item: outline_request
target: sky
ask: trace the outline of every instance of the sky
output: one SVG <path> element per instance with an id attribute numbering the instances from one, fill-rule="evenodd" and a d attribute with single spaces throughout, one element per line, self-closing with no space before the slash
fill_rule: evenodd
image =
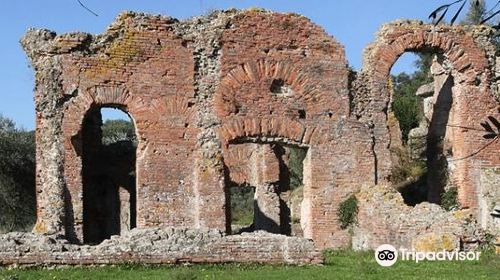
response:
<path id="1" fill-rule="evenodd" d="M 0 33 L 1 37 L 0 52 L 0 114 L 14 120 L 20 127 L 31 130 L 35 125 L 35 116 L 33 96 L 34 74 L 18 41 L 29 27 L 45 28 L 55 31 L 59 34 L 74 31 L 81 31 L 96 34 L 104 32 L 120 11 L 129 10 L 166 15 L 181 19 L 204 14 L 216 9 L 260 7 L 278 12 L 292 12 L 304 15 L 323 28 L 345 46 L 345 51 L 349 64 L 356 70 L 361 69 L 363 49 L 374 39 L 374 34 L 382 24 L 398 19 L 416 19 L 426 21 L 430 12 L 442 4 L 446 4 L 452 0 L 334 0 L 270 0 L 266 1 L 236 0 L 126 0 L 82 0 L 82 2 L 100 16 L 95 16 L 83 9 L 76 0 L 18 0 L 14 1 L 2 0 L 0 4 Z M 400 59 L 391 72 L 411 71 L 414 57 L 410 55 Z M 113 118 L 119 116 L 106 113 L 105 118 Z"/>

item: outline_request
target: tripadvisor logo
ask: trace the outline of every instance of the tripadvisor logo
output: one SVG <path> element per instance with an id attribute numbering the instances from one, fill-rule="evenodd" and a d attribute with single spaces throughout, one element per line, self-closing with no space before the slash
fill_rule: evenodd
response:
<path id="1" fill-rule="evenodd" d="M 398 252 L 395 247 L 389 244 L 384 244 L 379 246 L 375 252 L 375 259 L 379 265 L 386 267 L 394 265 L 398 259 L 398 254 L 402 261 L 414 261 L 417 263 L 424 260 L 431 261 L 464 261 L 466 260 L 471 261 L 475 261 L 479 260 L 481 252 L 476 252 L 468 251 L 470 252 L 458 251 L 446 251 L 444 250 L 436 252 L 423 252 L 413 251 L 402 249 Z"/>
<path id="2" fill-rule="evenodd" d="M 375 252 L 375 258 L 378 264 L 385 267 L 391 266 L 395 264 L 398 258 L 398 254 L 397 251 L 392 245 L 388 244 L 383 244 L 378 247 Z"/>

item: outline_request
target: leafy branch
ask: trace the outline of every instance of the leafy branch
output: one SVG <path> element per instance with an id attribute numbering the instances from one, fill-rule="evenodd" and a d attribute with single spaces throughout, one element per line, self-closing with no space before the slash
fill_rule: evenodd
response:
<path id="1" fill-rule="evenodd" d="M 483 138 L 491 140 L 486 144 L 476 151 L 468 155 L 461 158 L 450 160 L 453 161 L 457 161 L 467 159 L 474 156 L 478 154 L 489 146 L 494 143 L 500 139 L 500 123 L 496 118 L 492 116 L 487 116 L 488 120 L 485 121 L 480 123 L 484 130 L 479 130 L 481 131 L 487 133 L 483 135 Z M 473 130 L 477 130 L 479 129 L 475 129 Z"/>
<path id="2" fill-rule="evenodd" d="M 481 123 L 481 125 L 484 129 L 486 133 L 487 134 L 483 135 L 483 138 L 488 139 L 492 139 L 499 138 L 500 136 L 500 123 L 496 118 L 492 116 L 488 116 L 488 118 L 489 122 L 487 121 Z M 496 129 L 496 131 L 492 128 L 495 127 Z M 490 125 L 489 121 L 490 122 L 492 123 Z"/>

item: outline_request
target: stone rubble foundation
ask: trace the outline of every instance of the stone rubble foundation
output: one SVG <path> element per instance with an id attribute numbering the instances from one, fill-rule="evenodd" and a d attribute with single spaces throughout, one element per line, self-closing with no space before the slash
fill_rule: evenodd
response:
<path id="1" fill-rule="evenodd" d="M 120 236 L 114 236 L 96 246 L 71 244 L 61 236 L 50 236 L 31 233 L 12 232 L 0 236 L 0 266 L 83 265 L 118 264 L 136 263 L 159 264 L 199 263 L 222 263 L 233 262 L 256 263 L 291 264 L 318 264 L 322 262 L 321 253 L 314 247 L 313 242 L 304 238 L 283 236 L 260 231 L 227 236 L 216 230 L 209 231 L 175 228 L 151 228 L 149 229 L 134 229 Z"/>

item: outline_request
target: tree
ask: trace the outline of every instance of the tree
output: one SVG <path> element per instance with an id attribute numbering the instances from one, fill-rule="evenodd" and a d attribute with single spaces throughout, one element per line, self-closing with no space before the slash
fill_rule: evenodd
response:
<path id="1" fill-rule="evenodd" d="M 402 134 L 403 141 L 407 141 L 410 130 L 418 126 L 423 115 L 421 101 L 419 97 L 415 95 L 420 86 L 431 82 L 432 78 L 430 74 L 430 67 L 432 63 L 433 55 L 426 53 L 417 53 L 418 59 L 414 62 L 417 69 L 413 74 L 401 73 L 396 76 L 392 76 L 392 80 L 394 88 L 394 94 L 393 98 L 392 109 L 399 123 Z"/>
<path id="2" fill-rule="evenodd" d="M 24 230 L 30 230 L 36 218 L 35 201 L 35 143 L 34 132 L 17 129 L 13 121 L 0 115 L 0 232 Z"/>
<path id="3" fill-rule="evenodd" d="M 481 24 L 486 15 L 487 10 L 486 9 L 486 4 L 484 0 L 476 0 L 474 1 L 470 1 L 469 4 L 469 9 L 466 15 L 464 20 L 462 20 L 461 24 L 474 25 Z"/>
<path id="4" fill-rule="evenodd" d="M 4 118 L 0 113 L 0 136 L 2 133 L 6 133 L 11 132 L 15 130 L 15 125 L 13 121 L 7 118 Z"/>
<path id="5" fill-rule="evenodd" d="M 116 142 L 125 141 L 133 143 L 135 145 L 137 140 L 135 135 L 135 131 L 134 126 L 131 121 L 116 119 L 118 120 L 106 120 L 102 126 L 102 143 L 105 145 L 109 145 Z"/>

